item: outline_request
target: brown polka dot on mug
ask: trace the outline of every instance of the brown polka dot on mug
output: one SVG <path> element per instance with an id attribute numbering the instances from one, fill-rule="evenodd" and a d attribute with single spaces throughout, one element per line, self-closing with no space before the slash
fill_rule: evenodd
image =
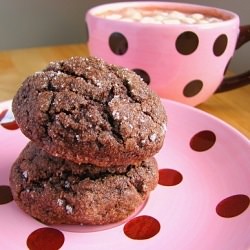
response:
<path id="1" fill-rule="evenodd" d="M 1 205 L 11 202 L 13 199 L 12 193 L 10 187 L 6 185 L 1 185 L 0 188 L 0 205 Z"/>
<path id="2" fill-rule="evenodd" d="M 186 31 L 179 35 L 176 40 L 176 48 L 179 53 L 183 55 L 189 55 L 193 53 L 197 48 L 199 43 L 199 39 L 197 35 L 194 32 L 190 31 Z"/>
<path id="3" fill-rule="evenodd" d="M 217 55 L 217 57 L 222 55 L 225 51 L 227 46 L 228 40 L 227 36 L 225 34 L 221 34 L 223 35 L 218 36 L 214 43 L 213 48 L 213 52 L 216 57 Z"/>
<path id="4" fill-rule="evenodd" d="M 126 53 L 128 48 L 128 42 L 125 36 L 121 33 L 117 32 L 114 32 L 110 35 L 109 40 L 109 46 L 113 53 L 117 55 L 122 55 Z"/>
<path id="5" fill-rule="evenodd" d="M 200 80 L 193 80 L 188 83 L 187 84 L 183 90 L 183 95 L 186 97 L 191 97 L 195 96 L 202 90 L 203 86 L 203 82 Z"/>
<path id="6" fill-rule="evenodd" d="M 133 69 L 133 71 L 141 77 L 145 83 L 150 84 L 150 77 L 148 73 L 144 70 L 136 68 L 137 69 Z"/>

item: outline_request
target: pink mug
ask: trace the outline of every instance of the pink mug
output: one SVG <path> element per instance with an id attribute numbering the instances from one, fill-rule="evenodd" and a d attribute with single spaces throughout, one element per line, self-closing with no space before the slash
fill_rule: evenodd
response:
<path id="1" fill-rule="evenodd" d="M 190 105 L 195 106 L 203 102 L 216 92 L 221 92 L 245 85 L 250 82 L 250 71 L 238 76 L 230 78 L 224 78 L 224 74 L 231 59 L 236 49 L 245 43 L 250 40 L 250 25 L 240 27 L 240 23 L 238 15 L 232 12 L 226 10 L 205 6 L 189 4 L 168 2 L 141 2 L 126 2 L 106 4 L 94 7 L 87 12 L 86 19 L 89 35 L 88 46 L 91 55 L 100 57 L 110 63 L 120 65 L 133 70 L 141 76 L 157 94 L 163 98 L 172 99 Z M 217 22 L 197 23 L 192 23 L 150 22 L 150 15 L 145 22 L 122 16 L 123 12 L 131 13 L 135 10 L 153 12 L 166 11 L 186 13 L 192 15 L 221 19 Z"/>

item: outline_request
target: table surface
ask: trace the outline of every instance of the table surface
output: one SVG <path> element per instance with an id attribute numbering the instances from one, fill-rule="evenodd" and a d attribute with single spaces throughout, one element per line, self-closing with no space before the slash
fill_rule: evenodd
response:
<path id="1" fill-rule="evenodd" d="M 78 55 L 79 56 L 86 56 L 89 54 L 86 44 L 72 44 L 70 45 L 65 45 L 45 47 L 22 49 L 4 51 L 0 51 L 0 101 L 12 99 L 15 93 L 22 82 L 27 76 L 33 74 L 33 73 L 42 69 L 51 61 L 59 60 Z M 214 95 L 205 102 L 197 106 L 196 108 L 207 112 L 219 118 L 234 127 L 247 137 L 250 138 L 250 85 L 230 91 Z"/>

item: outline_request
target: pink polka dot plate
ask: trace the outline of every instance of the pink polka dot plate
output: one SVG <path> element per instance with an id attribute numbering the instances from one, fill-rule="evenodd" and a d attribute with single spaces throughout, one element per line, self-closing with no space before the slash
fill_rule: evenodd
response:
<path id="1" fill-rule="evenodd" d="M 62 249 L 69 250 L 82 249 L 95 250 L 126 249 L 189 250 L 250 250 L 250 163 L 250 141 L 236 130 L 217 118 L 189 106 L 166 100 L 162 100 L 168 114 L 168 129 L 164 146 L 156 156 L 158 162 L 160 178 L 158 185 L 144 205 L 131 217 L 121 223 L 105 226 L 46 226 L 21 211 L 12 200 L 8 179 L 11 166 L 28 140 L 22 134 L 15 123 L 11 119 L 11 101 L 0 103 L 0 135 L 1 139 L 0 150 L 0 249 L 7 249 Z"/>

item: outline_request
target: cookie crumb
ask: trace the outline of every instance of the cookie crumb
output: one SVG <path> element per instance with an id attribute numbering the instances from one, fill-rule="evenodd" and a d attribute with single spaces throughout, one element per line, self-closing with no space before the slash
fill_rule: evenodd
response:
<path id="1" fill-rule="evenodd" d="M 26 180 L 28 177 L 28 171 L 26 169 L 25 171 L 23 171 L 22 175 Z"/>
<path id="2" fill-rule="evenodd" d="M 149 137 L 150 141 L 154 142 L 156 140 L 157 136 L 154 132 L 153 134 L 149 135 Z"/>
<path id="3" fill-rule="evenodd" d="M 71 205 L 67 204 L 65 208 L 66 208 L 66 213 L 69 214 L 73 214 L 73 207 Z"/>
<path id="4" fill-rule="evenodd" d="M 65 181 L 64 184 L 65 189 L 66 188 L 70 188 L 70 182 L 69 181 Z"/>
<path id="5" fill-rule="evenodd" d="M 166 132 L 167 131 L 167 127 L 165 123 L 164 124 L 163 122 L 162 127 L 163 132 Z"/>
<path id="6" fill-rule="evenodd" d="M 57 203 L 59 206 L 63 206 L 64 202 L 64 200 L 60 199 L 59 200 L 58 198 Z"/>
<path id="7" fill-rule="evenodd" d="M 95 80 L 94 82 L 97 87 L 101 87 L 102 83 L 100 80 Z"/>
<path id="8" fill-rule="evenodd" d="M 119 112 L 115 111 L 112 113 L 112 114 L 115 120 L 116 118 L 116 120 L 120 119 L 120 115 Z"/>

